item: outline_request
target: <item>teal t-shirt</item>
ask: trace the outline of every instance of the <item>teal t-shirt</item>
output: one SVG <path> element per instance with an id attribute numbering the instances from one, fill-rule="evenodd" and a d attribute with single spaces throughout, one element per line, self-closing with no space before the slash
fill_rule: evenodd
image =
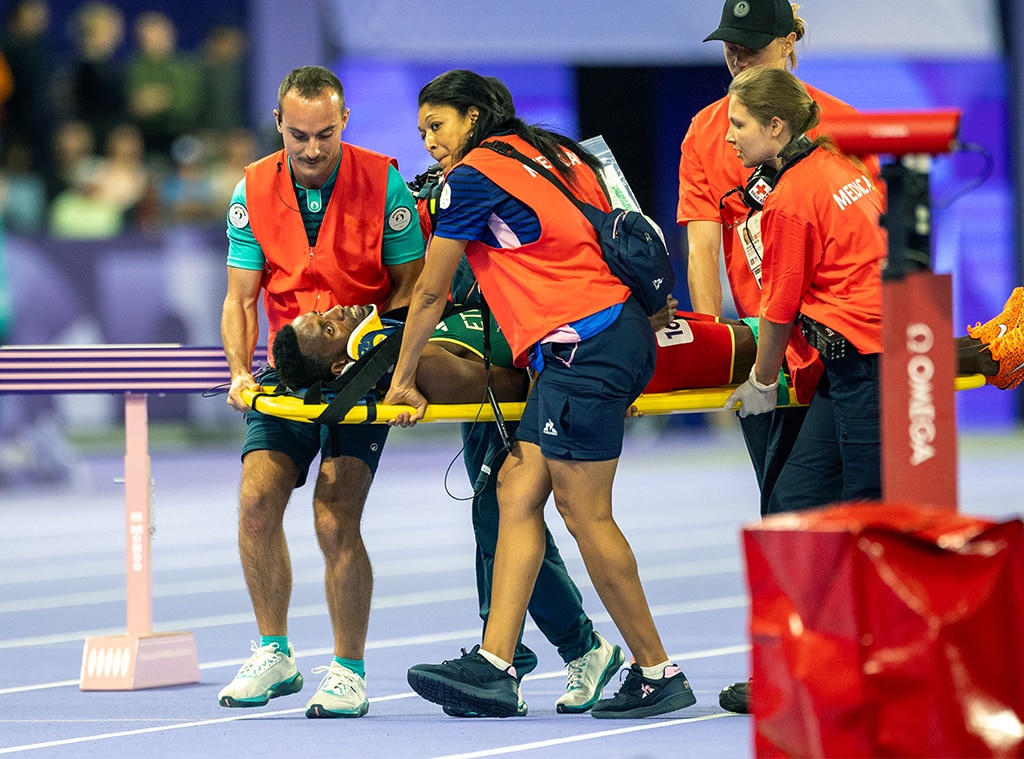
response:
<path id="1" fill-rule="evenodd" d="M 382 260 L 385 266 L 401 265 L 423 257 L 425 245 L 420 228 L 414 199 L 406 183 L 393 165 L 389 165 L 388 170 L 385 220 L 389 219 L 400 209 L 405 209 L 408 215 L 398 214 L 413 221 L 397 231 L 385 221 L 382 242 Z M 265 256 L 249 225 L 246 205 L 245 182 L 244 176 L 235 187 L 227 217 L 227 236 L 229 241 L 227 263 L 229 267 L 261 271 L 265 265 Z M 309 190 L 294 184 L 301 214 L 309 232 L 318 230 L 337 179 L 337 167 L 320 190 Z"/>

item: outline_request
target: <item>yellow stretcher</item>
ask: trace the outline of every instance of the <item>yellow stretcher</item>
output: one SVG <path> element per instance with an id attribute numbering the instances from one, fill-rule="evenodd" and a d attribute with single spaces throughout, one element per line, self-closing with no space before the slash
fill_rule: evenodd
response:
<path id="1" fill-rule="evenodd" d="M 634 404 L 643 415 L 652 415 L 721 411 L 735 386 L 720 386 L 641 395 Z M 242 392 L 243 398 L 255 411 L 293 421 L 312 423 L 326 408 L 326 404 L 306 404 L 298 396 L 273 394 L 273 386 L 260 389 L 247 389 Z M 429 404 L 423 422 L 440 422 L 491 421 L 495 418 L 489 403 L 470 403 L 466 404 Z M 386 423 L 395 419 L 399 413 L 412 411 L 411 407 L 376 404 L 372 407 L 358 405 L 352 408 L 340 423 L 347 424 Z M 984 375 L 959 375 L 955 380 L 955 390 L 978 389 L 986 384 Z M 525 402 L 500 403 L 502 415 L 509 421 L 521 419 Z M 797 405 L 792 389 L 790 405 Z"/>

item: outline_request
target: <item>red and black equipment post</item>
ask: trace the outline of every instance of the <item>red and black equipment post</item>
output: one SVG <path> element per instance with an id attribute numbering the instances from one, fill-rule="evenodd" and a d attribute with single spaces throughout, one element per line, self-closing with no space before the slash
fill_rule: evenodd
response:
<path id="1" fill-rule="evenodd" d="M 882 495 L 884 502 L 928 505 L 952 511 L 957 511 L 957 440 L 954 397 L 956 357 L 953 345 L 951 276 L 931 272 L 931 212 L 928 180 L 931 156 L 954 150 L 960 119 L 959 111 L 862 113 L 829 121 L 828 131 L 842 151 L 852 155 L 890 155 L 894 158 L 881 169 L 887 192 L 887 209 L 880 222 L 888 234 L 888 257 L 883 268 L 882 353 L 880 372 L 881 398 Z"/>

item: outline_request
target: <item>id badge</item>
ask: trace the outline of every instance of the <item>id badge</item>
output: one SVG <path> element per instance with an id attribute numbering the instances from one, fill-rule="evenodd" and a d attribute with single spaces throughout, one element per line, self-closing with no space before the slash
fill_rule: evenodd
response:
<path id="1" fill-rule="evenodd" d="M 761 210 L 751 214 L 744 220 L 737 224 L 736 229 L 740 239 L 748 265 L 760 289 L 761 287 L 761 280 L 763 249 L 761 238 Z"/>

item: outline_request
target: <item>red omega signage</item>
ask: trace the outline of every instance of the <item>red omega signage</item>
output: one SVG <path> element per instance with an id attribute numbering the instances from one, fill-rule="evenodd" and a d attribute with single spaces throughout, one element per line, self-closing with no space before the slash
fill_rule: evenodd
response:
<path id="1" fill-rule="evenodd" d="M 882 469 L 884 501 L 927 504 L 955 511 L 957 507 L 957 439 L 954 398 L 955 358 L 951 322 L 951 277 L 918 271 L 898 281 L 887 281 L 883 288 L 883 350 L 881 366 Z"/>

